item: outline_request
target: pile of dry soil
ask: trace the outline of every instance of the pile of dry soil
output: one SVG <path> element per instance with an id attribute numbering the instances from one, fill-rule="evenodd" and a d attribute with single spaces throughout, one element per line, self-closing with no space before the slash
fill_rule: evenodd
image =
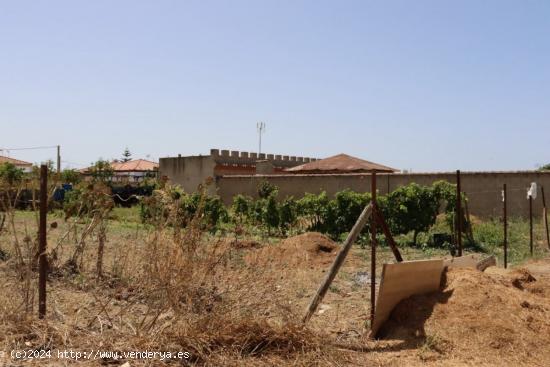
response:
<path id="1" fill-rule="evenodd" d="M 295 236 L 290 237 L 277 244 L 266 246 L 247 257 L 248 261 L 266 261 L 279 263 L 285 265 L 306 265 L 314 267 L 317 266 L 325 266 L 331 263 L 335 257 L 338 251 L 338 245 L 328 237 L 322 234 L 314 232 L 310 232 Z"/>
<path id="2" fill-rule="evenodd" d="M 452 359 L 468 360 L 473 363 L 482 364 L 505 360 L 515 365 L 548 365 L 550 361 L 550 299 L 545 291 L 550 283 L 548 278 L 537 277 L 525 270 L 482 272 L 471 269 L 451 269 L 446 274 L 441 291 L 425 295 L 411 297 L 398 304 L 379 334 L 382 338 L 403 340 L 402 348 L 420 348 L 434 355 L 434 360 L 440 360 L 443 354 Z"/>

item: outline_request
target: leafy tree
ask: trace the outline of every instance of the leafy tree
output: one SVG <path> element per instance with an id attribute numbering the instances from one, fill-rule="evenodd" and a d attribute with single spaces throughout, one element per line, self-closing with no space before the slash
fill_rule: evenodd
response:
<path id="1" fill-rule="evenodd" d="M 388 195 L 388 209 L 387 207 L 389 225 L 394 233 L 403 234 L 413 231 L 413 244 L 416 245 L 418 233 L 428 231 L 435 223 L 439 209 L 439 201 L 433 188 L 419 185 L 415 183 L 410 184 L 399 188 Z"/>
<path id="2" fill-rule="evenodd" d="M 61 175 L 61 179 L 63 183 L 68 183 L 75 184 L 75 185 L 81 182 L 81 173 L 74 169 L 66 169 L 62 171 Z"/>
<path id="3" fill-rule="evenodd" d="M 329 226 L 329 233 L 334 237 L 336 237 L 342 233 L 349 232 L 357 220 L 363 210 L 370 200 L 370 194 L 368 193 L 361 194 L 348 189 L 336 193 L 334 200 L 332 200 L 329 206 L 329 213 L 332 213 L 334 217 Z"/>
<path id="4" fill-rule="evenodd" d="M 277 186 L 273 184 L 266 180 L 264 180 L 259 183 L 257 190 L 259 198 L 263 199 L 267 199 L 273 193 L 278 191 L 278 190 Z"/>
<path id="5" fill-rule="evenodd" d="M 297 203 L 298 216 L 303 217 L 308 226 L 308 230 L 312 230 L 326 233 L 326 227 L 329 220 L 329 203 L 330 201 L 325 191 L 317 195 L 310 193 L 306 193 L 305 196 L 298 200 Z"/>
<path id="6" fill-rule="evenodd" d="M 250 213 L 252 220 L 254 224 L 261 224 L 263 223 L 264 215 L 267 199 L 265 199 L 261 198 L 253 202 Z"/>
<path id="7" fill-rule="evenodd" d="M 126 147 L 122 155 L 121 162 L 127 162 L 131 160 L 131 157 L 132 155 L 128 147 Z"/>
<path id="8" fill-rule="evenodd" d="M 550 171 L 550 163 L 546 164 L 538 168 L 540 169 L 537 170 L 542 171 Z"/>
<path id="9" fill-rule="evenodd" d="M 265 208 L 263 211 L 262 222 L 267 226 L 269 234 L 271 233 L 271 229 L 279 227 L 279 210 L 277 201 L 276 196 L 278 191 L 273 191 L 268 197 L 265 202 Z"/>
<path id="10" fill-rule="evenodd" d="M 18 168 L 13 164 L 9 162 L 4 162 L 6 163 L 0 164 L 0 179 L 5 183 L 10 186 L 12 186 L 22 181 L 24 175 L 24 171 Z"/>
<path id="11" fill-rule="evenodd" d="M 184 226 L 196 215 L 199 215 L 201 219 L 202 227 L 207 228 L 212 231 L 216 230 L 218 224 L 227 220 L 228 216 L 227 211 L 219 196 L 209 196 L 202 192 L 198 192 L 184 196 L 182 200 L 182 207 L 184 218 Z"/>
<path id="12" fill-rule="evenodd" d="M 296 200 L 292 197 L 287 197 L 279 204 L 279 225 L 283 234 L 296 224 L 298 216 L 297 215 L 297 204 Z"/>
<path id="13" fill-rule="evenodd" d="M 432 187 L 441 208 L 442 206 L 445 213 L 446 221 L 451 231 L 453 233 L 457 222 L 456 209 L 456 185 L 445 181 L 441 180 L 433 183 Z M 471 234 L 471 225 L 465 216 L 465 213 L 462 209 L 462 216 L 463 230 L 468 230 Z M 468 199 L 465 193 L 461 192 L 461 198 L 463 203 L 462 208 L 464 208 Z M 469 239 L 473 241 L 470 237 Z"/>
<path id="14" fill-rule="evenodd" d="M 253 201 L 250 197 L 239 194 L 234 197 L 233 200 L 232 209 L 233 213 L 237 218 L 240 223 L 244 222 L 246 218 L 250 215 L 250 212 L 253 206 Z"/>
<path id="15" fill-rule="evenodd" d="M 109 162 L 105 160 L 100 159 L 96 162 L 89 168 L 91 176 L 93 177 L 94 181 L 106 183 L 104 182 L 110 182 L 114 174 L 114 170 Z"/>

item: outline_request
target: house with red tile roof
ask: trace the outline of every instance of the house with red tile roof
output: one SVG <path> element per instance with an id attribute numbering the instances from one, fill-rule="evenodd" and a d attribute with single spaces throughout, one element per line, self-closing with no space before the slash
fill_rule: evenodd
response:
<path id="1" fill-rule="evenodd" d="M 114 172 L 112 179 L 113 182 L 126 182 L 130 183 L 143 181 L 146 177 L 157 177 L 159 163 L 143 159 L 137 159 L 124 162 L 120 161 L 114 161 L 110 163 L 110 165 Z M 90 175 L 90 167 L 79 170 L 83 175 L 88 176 Z"/>
<path id="2" fill-rule="evenodd" d="M 0 156 L 0 165 L 4 163 L 10 163 L 14 165 L 18 168 L 23 170 L 25 172 L 31 172 L 33 164 L 29 162 L 24 161 L 9 157 L 5 156 Z"/>

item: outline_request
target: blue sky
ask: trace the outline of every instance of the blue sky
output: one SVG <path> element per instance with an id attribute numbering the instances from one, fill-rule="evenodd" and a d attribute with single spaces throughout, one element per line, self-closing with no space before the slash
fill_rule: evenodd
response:
<path id="1" fill-rule="evenodd" d="M 62 144 L 63 160 L 84 165 L 99 158 L 118 158 L 127 145 L 136 157 L 161 157 L 180 154 L 207 154 L 210 148 L 257 151 L 256 121 L 268 123 L 262 150 L 271 153 L 323 157 L 343 152 L 399 168 L 417 171 L 534 169 L 536 164 L 550 163 L 550 2 L 544 1 L 262 1 L 135 1 L 0 1 L 0 149 Z M 55 149 L 30 151 L 12 151 L 9 155 L 36 162 L 55 157 Z"/>

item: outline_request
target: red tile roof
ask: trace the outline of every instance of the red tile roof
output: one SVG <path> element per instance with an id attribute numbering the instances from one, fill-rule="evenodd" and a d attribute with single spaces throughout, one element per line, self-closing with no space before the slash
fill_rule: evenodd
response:
<path id="1" fill-rule="evenodd" d="M 138 159 L 125 162 L 111 162 L 110 164 L 112 168 L 115 172 L 135 172 L 154 171 L 158 170 L 159 164 L 155 162 L 142 159 Z M 89 167 L 78 170 L 84 174 L 90 172 L 90 167 Z"/>
<path id="2" fill-rule="evenodd" d="M 159 164 L 155 162 L 142 159 L 136 159 L 138 160 L 133 160 L 126 162 L 112 162 L 111 165 L 114 171 L 122 171 L 126 172 L 131 171 L 151 171 L 158 170 Z"/>
<path id="3" fill-rule="evenodd" d="M 32 166 L 32 163 L 16 159 L 9 157 L 4 156 L 0 156 L 0 164 L 7 163 L 11 163 L 17 166 Z"/>
<path id="4" fill-rule="evenodd" d="M 373 172 L 371 171 L 391 173 L 399 171 L 393 168 L 344 154 L 339 154 L 334 156 L 286 169 L 285 172 L 300 173 L 344 173 L 367 172 Z"/>

